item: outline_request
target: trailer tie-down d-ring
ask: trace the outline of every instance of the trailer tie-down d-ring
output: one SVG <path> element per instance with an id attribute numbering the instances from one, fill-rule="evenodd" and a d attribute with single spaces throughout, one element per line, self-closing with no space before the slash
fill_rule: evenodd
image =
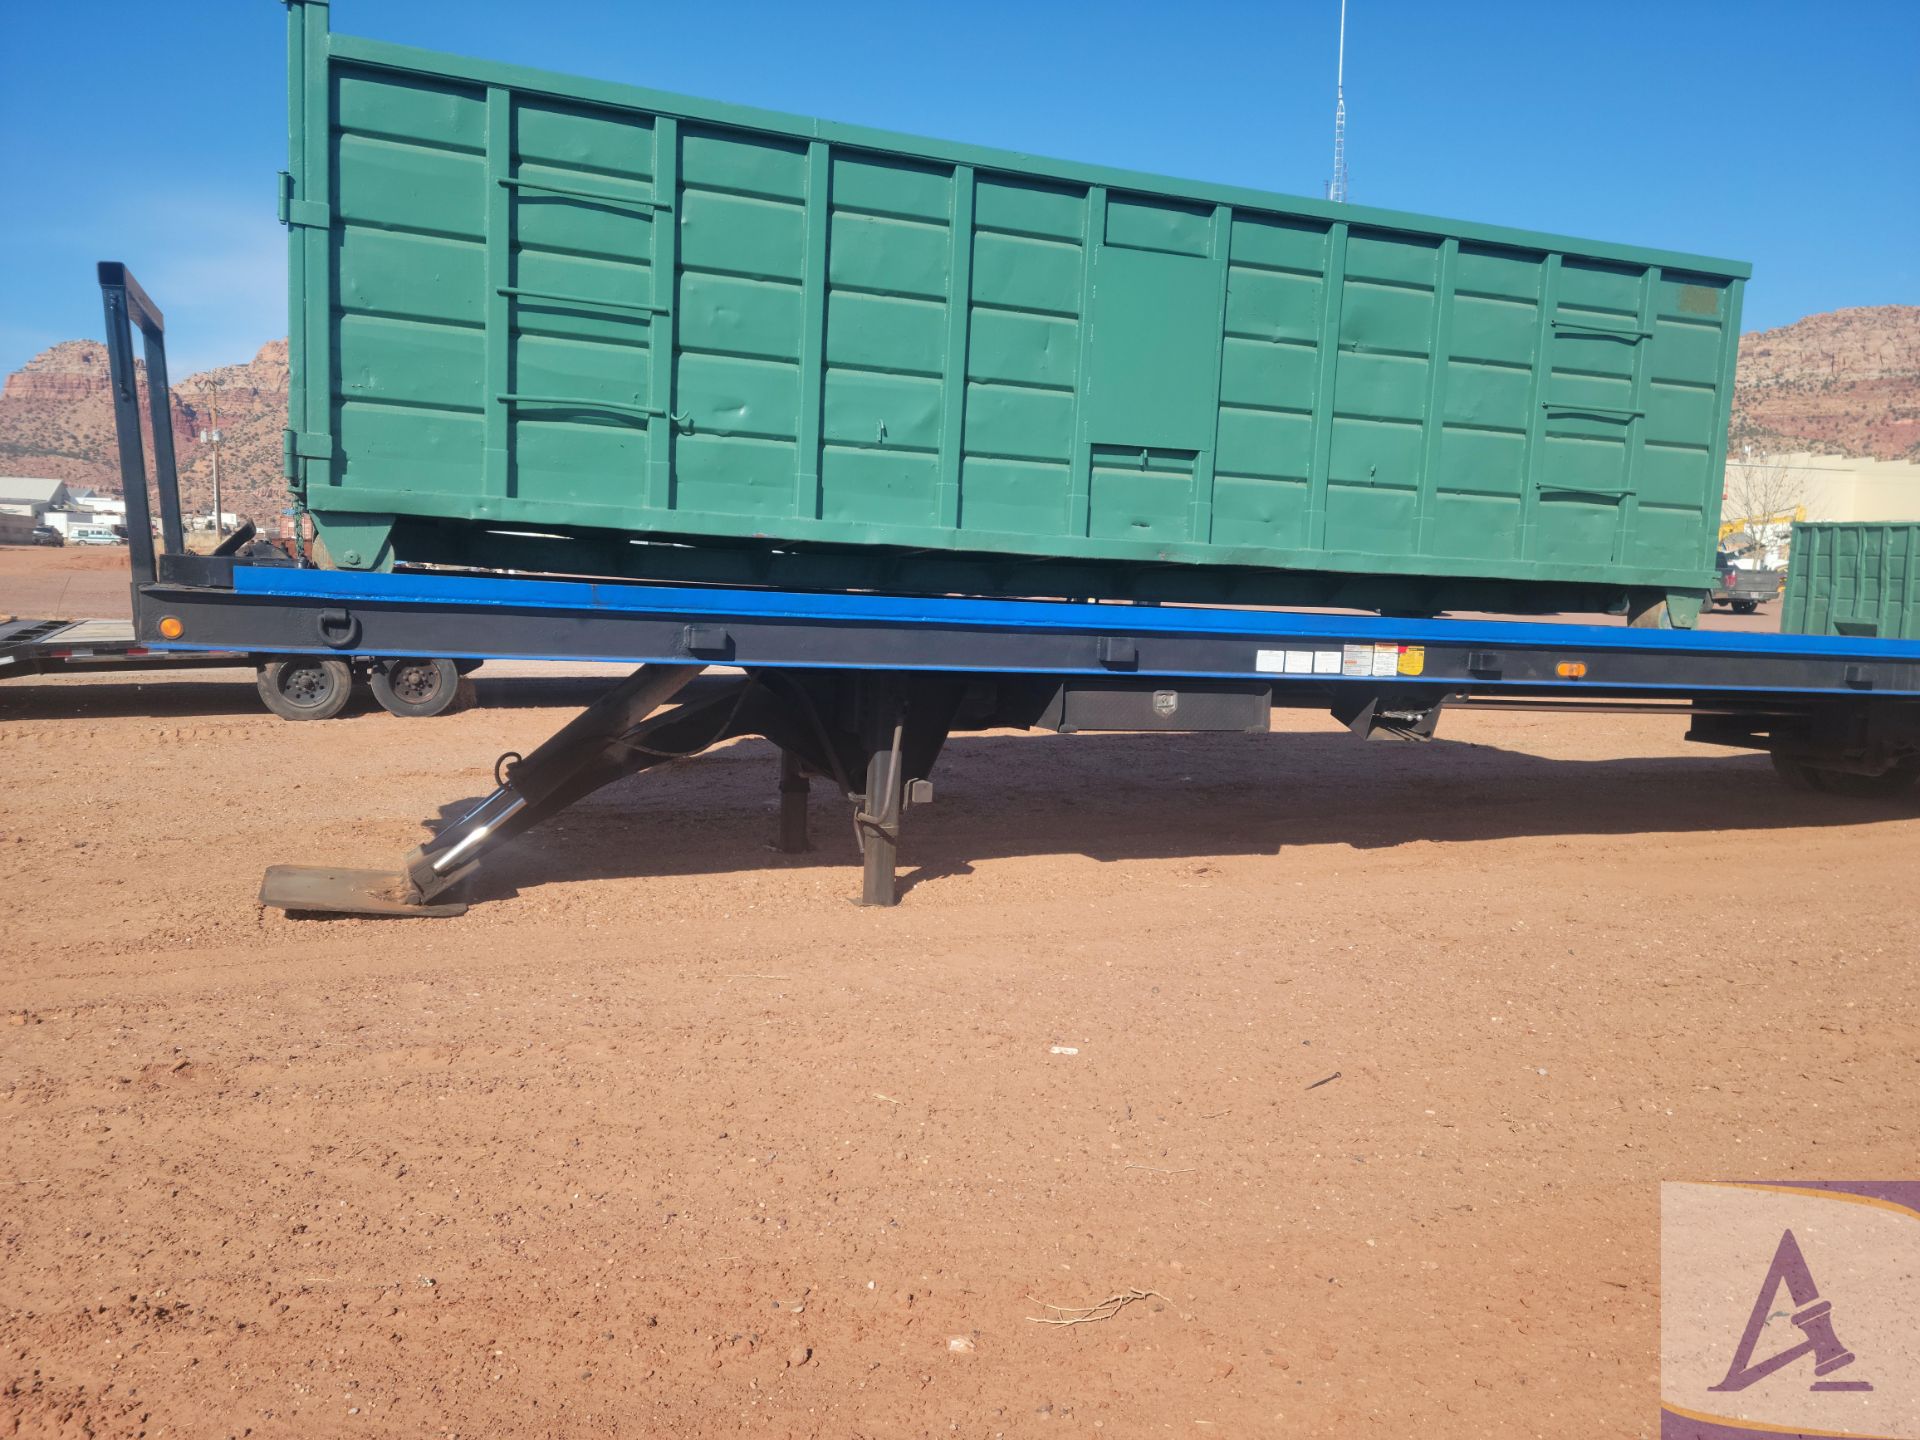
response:
<path id="1" fill-rule="evenodd" d="M 443 917 L 463 913 L 467 903 L 446 897 L 499 846 L 616 779 L 700 752 L 729 738 L 758 734 L 774 741 L 782 751 L 777 849 L 805 851 L 808 775 L 831 776 L 853 803 L 864 868 L 862 904 L 893 905 L 900 824 L 906 802 L 932 799 L 927 773 L 944 743 L 961 687 L 948 677 L 762 672 L 713 680 L 684 695 L 703 668 L 698 665 L 645 665 L 527 755 L 495 767 L 496 789 L 409 854 L 395 871 L 276 864 L 266 871 L 259 903 L 292 913 Z M 865 786 L 856 792 L 849 778 L 864 771 Z"/>

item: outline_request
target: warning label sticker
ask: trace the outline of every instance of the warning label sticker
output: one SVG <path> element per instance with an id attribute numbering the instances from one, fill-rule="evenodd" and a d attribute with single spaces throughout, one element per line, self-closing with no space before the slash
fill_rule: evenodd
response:
<path id="1" fill-rule="evenodd" d="M 1344 677 L 1355 678 L 1365 678 L 1373 675 L 1373 647 L 1365 645 L 1345 645 L 1343 649 L 1341 673 Z"/>
<path id="2" fill-rule="evenodd" d="M 1343 652 L 1338 650 L 1289 650 L 1257 649 L 1255 669 L 1261 673 L 1300 675 L 1336 675 L 1343 673 Z M 1372 647 L 1347 647 L 1362 654 L 1367 668 L 1349 673 L 1372 674 Z"/>
<path id="3" fill-rule="evenodd" d="M 1425 653 L 1424 646 L 1409 645 L 1402 648 L 1398 663 L 1398 673 L 1402 675 L 1417 676 L 1423 674 Z"/>
<path id="4" fill-rule="evenodd" d="M 1392 676 L 1397 673 L 1400 655 L 1400 647 L 1395 644 L 1379 644 L 1373 647 L 1372 666 L 1371 674 L 1376 677 Z"/>

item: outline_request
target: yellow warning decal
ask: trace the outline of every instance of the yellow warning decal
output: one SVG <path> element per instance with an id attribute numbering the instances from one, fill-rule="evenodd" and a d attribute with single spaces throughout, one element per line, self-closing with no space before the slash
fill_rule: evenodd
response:
<path id="1" fill-rule="evenodd" d="M 1424 672 L 1425 650 L 1424 646 L 1409 645 L 1401 647 L 1398 659 L 1398 673 L 1402 675 L 1417 676 Z"/>

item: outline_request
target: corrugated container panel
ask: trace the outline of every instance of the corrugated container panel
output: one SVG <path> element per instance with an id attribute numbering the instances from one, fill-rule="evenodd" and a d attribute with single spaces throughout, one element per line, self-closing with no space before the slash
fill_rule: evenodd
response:
<path id="1" fill-rule="evenodd" d="M 292 186 L 295 399 L 290 463 L 335 563 L 364 567 L 423 557 L 505 564 L 501 529 L 678 542 L 683 579 L 722 546 L 833 553 L 828 583 L 869 584 L 871 551 L 1071 563 L 1089 593 L 1127 593 L 1147 576 L 1171 595 L 1185 572 L 1326 574 L 1507 585 L 1507 591 L 1427 585 L 1428 607 L 1554 586 L 1601 601 L 1630 588 L 1686 596 L 1709 586 L 1744 265 L 1147 177 L 853 129 L 327 35 L 324 8 L 294 2 Z M 929 560 L 916 573 L 934 587 L 960 583 Z"/>
<path id="2" fill-rule="evenodd" d="M 1818 522 L 1793 526 L 1788 577 L 1783 601 L 1781 627 L 1784 632 L 1920 640 L 1920 521 L 1885 524 Z"/>

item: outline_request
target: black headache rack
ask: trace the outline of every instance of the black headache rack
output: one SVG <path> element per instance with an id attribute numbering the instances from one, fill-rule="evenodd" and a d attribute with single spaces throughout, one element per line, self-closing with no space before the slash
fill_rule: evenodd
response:
<path id="1" fill-rule="evenodd" d="M 805 850 L 808 782 L 825 778 L 851 800 L 864 859 L 864 903 L 894 904 L 896 853 L 905 811 L 932 799 L 931 772 L 951 732 L 1028 725 L 1064 731 L 1266 731 L 1274 705 L 1324 707 L 1362 738 L 1428 740 L 1445 709 L 1481 706 L 1670 712 L 1690 719 L 1689 739 L 1771 752 L 1784 778 L 1804 788 L 1861 795 L 1900 791 L 1920 773 L 1920 644 L 1550 624 L 924 596 L 697 588 L 453 573 L 360 574 L 185 554 L 166 411 L 162 318 L 122 265 L 101 265 L 134 561 L 134 627 L 141 644 L 283 655 L 621 661 L 636 671 L 528 755 L 502 757 L 494 792 L 386 872 L 279 866 L 268 871 L 261 902 L 294 912 L 432 916 L 462 911 L 456 887 L 505 842 L 613 780 L 748 734 L 770 738 L 780 750 L 778 847 Z M 153 550 L 132 363 L 131 324 L 146 336 L 162 548 Z"/>
<path id="2" fill-rule="evenodd" d="M 102 261 L 96 266 L 104 308 L 119 465 L 127 516 L 127 536 L 136 615 L 142 586 L 160 581 L 192 585 L 230 583 L 234 556 L 254 539 L 256 531 L 249 523 L 225 538 L 212 555 L 192 555 L 185 546 L 171 417 L 171 398 L 166 356 L 164 316 L 122 262 Z M 132 332 L 139 329 L 146 372 L 147 406 L 153 450 L 151 483 L 148 476 Z M 150 482 L 158 510 L 159 546 L 156 550 L 154 508 L 149 495 Z"/>

